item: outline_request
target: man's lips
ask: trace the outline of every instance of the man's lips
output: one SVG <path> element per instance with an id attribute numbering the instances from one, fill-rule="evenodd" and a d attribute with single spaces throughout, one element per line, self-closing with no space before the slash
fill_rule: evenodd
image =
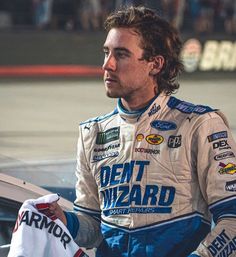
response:
<path id="1" fill-rule="evenodd" d="M 105 80 L 105 82 L 117 82 L 117 79 L 116 78 L 106 77 Z"/>

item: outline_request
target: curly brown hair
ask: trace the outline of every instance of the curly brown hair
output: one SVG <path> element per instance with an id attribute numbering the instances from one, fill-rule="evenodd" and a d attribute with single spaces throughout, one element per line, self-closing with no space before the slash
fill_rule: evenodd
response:
<path id="1" fill-rule="evenodd" d="M 109 15 L 104 24 L 106 31 L 108 31 L 113 28 L 131 28 L 141 35 L 141 46 L 144 51 L 142 58 L 150 62 L 154 56 L 161 55 L 164 57 L 165 61 L 161 71 L 156 77 L 159 92 L 163 91 L 167 94 L 174 93 L 179 87 L 177 79 L 183 69 L 183 65 L 180 60 L 180 55 L 182 44 L 179 34 L 175 28 L 168 22 L 159 16 L 154 10 L 142 6 L 136 7 L 132 6 L 123 8 Z"/>

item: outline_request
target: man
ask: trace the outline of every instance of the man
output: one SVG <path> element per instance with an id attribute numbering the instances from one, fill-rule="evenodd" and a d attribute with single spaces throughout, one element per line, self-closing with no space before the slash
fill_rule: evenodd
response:
<path id="1" fill-rule="evenodd" d="M 98 247 L 97 256 L 115 257 L 126 256 L 138 257 L 143 256 L 174 257 L 199 256 L 203 257 L 214 256 L 236 256 L 236 157 L 236 146 L 223 114 L 206 106 L 190 104 L 169 95 L 179 88 L 176 79 L 182 68 L 180 60 L 181 42 L 175 29 L 151 10 L 143 7 L 130 7 L 112 14 L 107 18 L 105 26 L 108 33 L 104 46 L 105 57 L 103 66 L 105 86 L 107 97 L 118 98 L 117 108 L 111 113 L 88 121 L 81 124 L 78 146 L 77 182 L 76 186 L 77 198 L 74 205 L 76 213 L 63 213 L 57 204 L 51 205 L 51 210 L 65 223 L 79 245 L 86 247 Z M 216 224 L 211 232 L 211 216 Z"/>

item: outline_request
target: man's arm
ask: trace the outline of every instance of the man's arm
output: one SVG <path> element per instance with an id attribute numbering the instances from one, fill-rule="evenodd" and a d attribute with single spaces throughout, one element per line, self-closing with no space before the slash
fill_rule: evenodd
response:
<path id="1" fill-rule="evenodd" d="M 86 155 L 88 156 L 91 151 L 91 144 L 85 144 L 84 140 L 84 136 L 82 132 L 86 133 L 87 131 L 80 127 L 80 132 L 78 140 L 77 149 L 77 161 L 76 174 L 77 178 L 76 187 L 76 198 L 74 202 L 74 210 L 70 212 L 64 212 L 59 205 L 55 201 L 50 207 L 51 210 L 67 227 L 75 241 L 80 247 L 91 248 L 98 247 L 102 240 L 102 235 L 100 229 L 100 214 L 101 214 L 98 196 L 98 190 L 96 182 L 91 170 L 90 169 L 89 161 L 87 159 Z M 93 135 L 90 130 L 86 138 L 93 139 Z"/>
<path id="2" fill-rule="evenodd" d="M 202 194 L 207 203 L 215 224 L 212 230 L 200 244 L 194 253 L 190 255 L 192 257 L 197 256 L 204 257 L 227 256 L 236 256 L 236 156 L 236 145 L 229 129 L 221 117 L 214 113 L 206 114 L 212 117 L 202 123 L 198 128 L 193 142 L 196 149 L 192 151 L 197 151 L 197 169 L 199 182 Z"/>
<path id="3" fill-rule="evenodd" d="M 80 246 L 91 248 L 96 247 L 101 243 L 102 239 L 102 235 L 100 229 L 101 217 L 101 213 L 98 192 L 98 187 L 96 182 L 94 173 L 91 169 L 89 158 L 93 149 L 92 146 L 93 142 L 96 138 L 96 132 L 93 131 L 93 127 L 89 130 L 86 129 L 86 124 L 80 126 L 78 142 L 77 147 L 77 160 L 76 175 L 77 179 L 76 188 L 76 199 L 74 202 L 74 212 L 76 213 L 78 221 L 78 228 L 75 240 Z"/>

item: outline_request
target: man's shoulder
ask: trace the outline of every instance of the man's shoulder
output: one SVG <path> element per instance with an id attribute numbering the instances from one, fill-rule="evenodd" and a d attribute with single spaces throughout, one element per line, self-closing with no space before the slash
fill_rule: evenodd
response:
<path id="1" fill-rule="evenodd" d="M 95 142 L 99 144 L 104 144 L 104 142 L 110 141 L 106 138 L 113 139 L 119 137 L 120 130 L 116 117 L 118 113 L 117 109 L 116 109 L 111 112 L 104 115 L 95 117 L 88 120 L 80 123 L 80 135 L 84 142 L 88 145 L 94 144 Z"/>
<path id="2" fill-rule="evenodd" d="M 113 118 L 117 113 L 118 115 L 118 111 L 116 107 L 114 110 L 104 115 L 94 117 L 80 123 L 80 125 L 81 127 L 92 126 L 96 125 L 100 123 L 102 123 L 108 120 Z"/>
<path id="3" fill-rule="evenodd" d="M 172 110 L 174 113 L 175 119 L 179 122 L 179 126 L 181 126 L 185 129 L 191 131 L 189 132 L 193 131 L 206 122 L 208 122 L 208 124 L 214 124 L 213 121 L 214 119 L 217 123 L 218 121 L 216 120 L 223 120 L 227 127 L 228 125 L 227 120 L 225 116 L 217 109 L 215 109 L 209 106 L 200 104 L 195 104 L 181 100 L 172 96 L 171 96 L 167 104 L 167 105 L 170 109 L 170 114 L 173 115 Z"/>
<path id="4" fill-rule="evenodd" d="M 167 106 L 171 109 L 179 111 L 181 113 L 189 115 L 190 114 L 202 115 L 206 113 L 213 112 L 217 111 L 217 109 L 214 109 L 208 106 L 200 104 L 195 104 L 185 101 L 179 99 L 175 97 L 171 96 L 168 101 Z"/>

